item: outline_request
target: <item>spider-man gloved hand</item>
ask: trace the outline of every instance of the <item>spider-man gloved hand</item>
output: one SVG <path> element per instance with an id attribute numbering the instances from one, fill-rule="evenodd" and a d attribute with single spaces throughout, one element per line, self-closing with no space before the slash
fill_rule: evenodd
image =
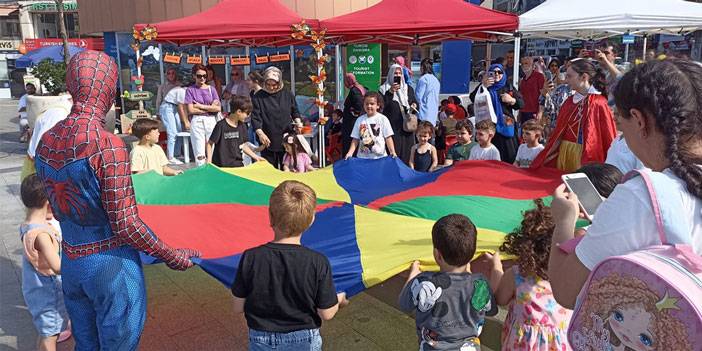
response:
<path id="1" fill-rule="evenodd" d="M 165 262 L 168 267 L 175 270 L 185 270 L 193 266 L 192 258 L 200 257 L 201 253 L 196 250 L 184 248 L 179 248 L 174 250 L 174 256 L 169 260 Z"/>

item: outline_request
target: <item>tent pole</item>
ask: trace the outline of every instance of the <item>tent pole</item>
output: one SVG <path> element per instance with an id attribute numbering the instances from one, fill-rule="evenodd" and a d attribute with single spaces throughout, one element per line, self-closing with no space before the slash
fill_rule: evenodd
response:
<path id="1" fill-rule="evenodd" d="M 486 49 L 485 67 L 485 71 L 486 73 L 489 69 L 491 60 L 492 60 L 491 53 L 492 55 L 492 44 L 491 42 L 487 42 Z"/>
<path id="2" fill-rule="evenodd" d="M 629 60 L 628 61 L 629 51 L 629 45 L 631 45 L 627 43 L 625 46 L 625 51 L 624 62 L 628 62 Z"/>
<path id="3" fill-rule="evenodd" d="M 519 77 L 520 57 L 521 36 L 516 32 L 514 43 L 514 52 L 513 75 L 513 79 L 512 83 L 514 88 L 518 88 Z"/>
<path id="4" fill-rule="evenodd" d="M 644 34 L 643 39 L 643 48 L 642 59 L 644 62 L 646 58 L 647 42 L 647 34 Z"/>

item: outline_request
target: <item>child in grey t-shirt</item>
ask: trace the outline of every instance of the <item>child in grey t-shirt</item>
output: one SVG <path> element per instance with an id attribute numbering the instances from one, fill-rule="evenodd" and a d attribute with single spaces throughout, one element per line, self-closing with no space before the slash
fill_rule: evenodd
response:
<path id="1" fill-rule="evenodd" d="M 406 311 L 416 310 L 416 324 L 420 350 L 443 350 L 480 351 L 479 337 L 486 315 L 491 316 L 498 312 L 491 289 L 487 280 L 483 275 L 470 273 L 470 261 L 475 253 L 476 241 L 476 228 L 469 218 L 462 215 L 452 214 L 439 219 L 432 228 L 432 240 L 434 248 L 434 257 L 440 268 L 440 272 L 420 272 L 418 260 L 412 263 L 409 277 L 399 297 L 399 306 Z"/>

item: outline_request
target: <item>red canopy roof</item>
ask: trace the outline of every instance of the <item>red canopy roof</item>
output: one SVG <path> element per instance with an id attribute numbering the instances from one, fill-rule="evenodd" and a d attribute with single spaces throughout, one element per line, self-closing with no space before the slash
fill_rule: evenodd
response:
<path id="1" fill-rule="evenodd" d="M 333 41 L 339 43 L 362 42 L 407 43 L 420 44 L 455 39 L 495 39 L 497 35 L 511 33 L 518 29 L 518 16 L 477 6 L 461 0 L 384 0 L 377 4 L 359 11 L 321 21 L 321 27 L 327 29 L 327 35 Z"/>
<path id="2" fill-rule="evenodd" d="M 225 46 L 280 46 L 294 43 L 290 26 L 303 21 L 300 16 L 277 0 L 225 0 L 200 13 L 181 18 L 147 25 L 156 27 L 158 33 L 157 40 L 183 45 L 191 44 L 198 45 Z M 318 21 L 314 20 L 305 21 L 313 27 L 318 26 Z M 141 29 L 148 24 L 136 24 L 136 28 Z"/>

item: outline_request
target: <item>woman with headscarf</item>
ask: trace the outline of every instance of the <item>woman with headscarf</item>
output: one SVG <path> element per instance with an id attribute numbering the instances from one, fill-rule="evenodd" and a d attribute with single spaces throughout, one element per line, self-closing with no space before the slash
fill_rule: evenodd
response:
<path id="1" fill-rule="evenodd" d="M 405 82 L 411 86 L 413 86 L 413 83 L 412 78 L 413 74 L 411 70 L 408 68 L 404 57 L 402 56 L 396 56 L 394 60 L 394 62 L 402 67 L 403 74 Z"/>
<path id="2" fill-rule="evenodd" d="M 489 68 L 488 73 L 484 75 L 482 82 L 482 86 L 486 88 L 489 92 L 493 110 L 497 119 L 496 128 L 496 132 L 492 142 L 500 152 L 500 157 L 503 162 L 512 164 L 515 160 L 519 145 L 518 137 L 513 110 L 519 110 L 524 104 L 521 94 L 512 87 L 507 81 L 507 75 L 501 64 L 492 64 Z M 478 86 L 470 95 L 471 100 L 475 102 L 475 97 L 479 88 Z"/>
<path id="3" fill-rule="evenodd" d="M 396 152 L 398 156 L 405 164 L 409 164 L 412 146 L 416 143 L 414 133 L 404 131 L 403 126 L 404 114 L 409 112 L 416 113 L 417 105 L 416 96 L 413 88 L 406 83 L 401 65 L 394 64 L 390 66 L 385 83 L 379 89 L 384 98 L 384 107 L 382 112 L 388 119 L 393 129 L 394 135 L 392 136 Z M 395 83 L 395 77 L 399 77 L 400 84 Z"/>
<path id="4" fill-rule="evenodd" d="M 283 146 L 283 131 L 296 119 L 300 118 L 294 95 L 288 90 L 284 88 L 282 77 L 282 71 L 274 65 L 266 69 L 263 73 L 264 81 L 264 85 L 262 90 L 255 94 L 252 101 L 253 105 L 253 110 L 251 116 L 253 128 L 259 140 L 266 148 L 261 152 L 261 156 L 278 169 L 282 169 L 283 158 L 285 154 Z"/>
<path id="5" fill-rule="evenodd" d="M 351 145 L 352 140 L 351 135 L 356 120 L 360 115 L 364 114 L 363 100 L 366 90 L 356 79 L 355 75 L 352 73 L 347 73 L 344 78 L 344 86 L 350 90 L 344 102 L 344 106 L 341 136 L 342 134 L 342 155 L 346 155 Z"/>

